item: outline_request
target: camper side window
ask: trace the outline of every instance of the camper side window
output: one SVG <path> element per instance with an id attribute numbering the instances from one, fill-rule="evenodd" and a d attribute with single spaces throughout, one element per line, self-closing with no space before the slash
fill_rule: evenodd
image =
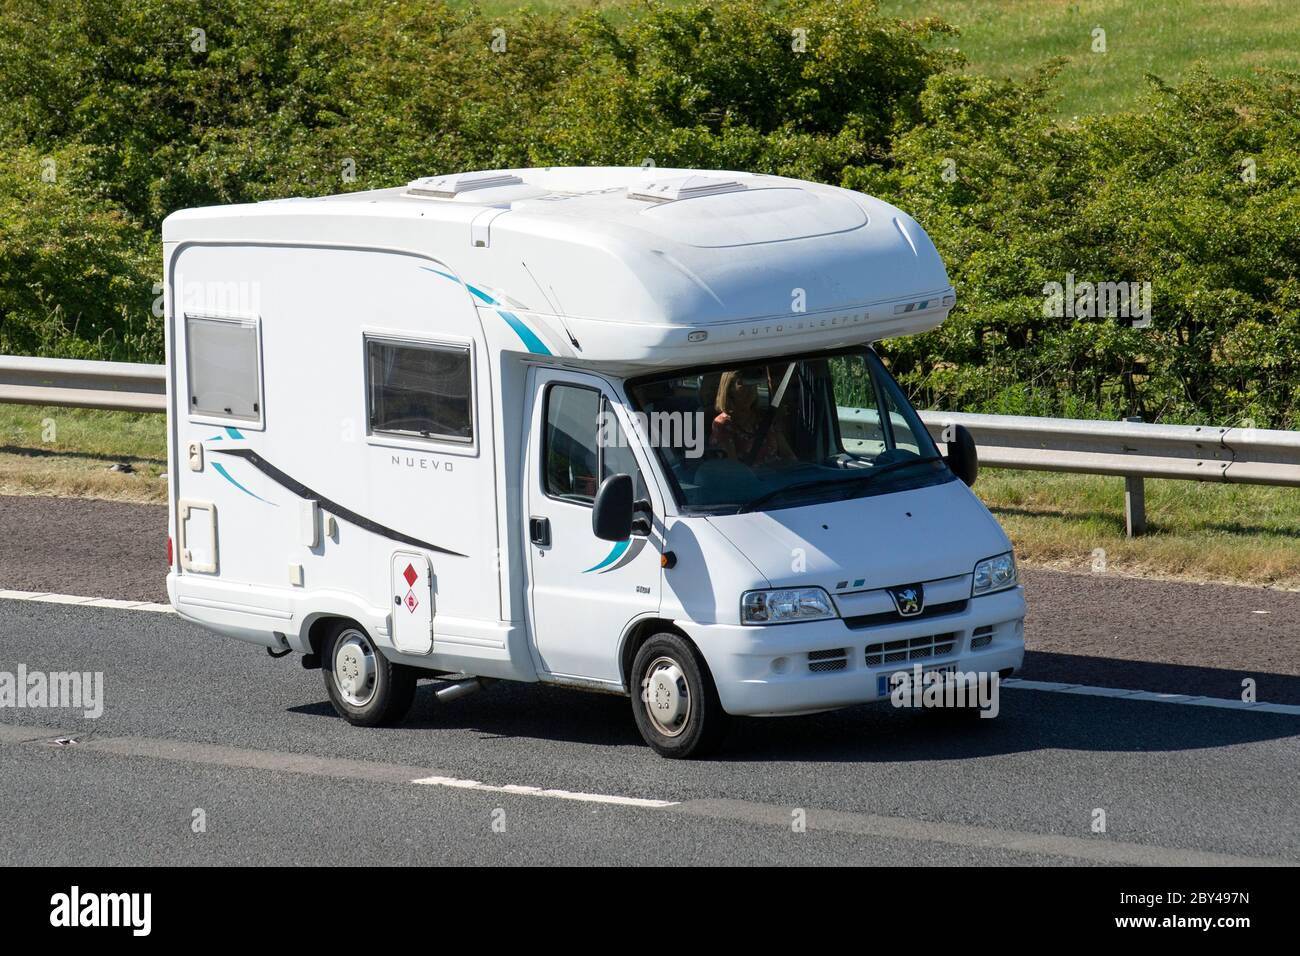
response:
<path id="1" fill-rule="evenodd" d="M 473 440 L 471 366 L 470 349 L 465 347 L 397 342 L 367 338 L 368 421 L 371 432 L 413 436 L 429 439 L 467 443 Z"/>
<path id="2" fill-rule="evenodd" d="M 189 406 L 190 414 L 251 422 L 261 422 L 260 354 L 258 322 L 253 319 L 219 318 L 187 315 L 185 320 Z"/>

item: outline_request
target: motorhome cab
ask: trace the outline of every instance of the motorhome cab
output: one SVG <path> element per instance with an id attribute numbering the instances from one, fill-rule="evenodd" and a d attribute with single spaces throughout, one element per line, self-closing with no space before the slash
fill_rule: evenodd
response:
<path id="1" fill-rule="evenodd" d="M 812 713 L 887 698 L 891 674 L 917 666 L 1007 674 L 1022 664 L 1024 600 L 1007 537 L 968 487 L 977 470 L 970 435 L 956 428 L 941 452 L 870 343 L 935 328 L 955 303 L 942 261 L 924 231 L 903 212 L 864 194 L 780 177 L 730 172 L 628 168 L 549 168 L 477 172 L 420 179 L 403 188 L 178 212 L 164 222 L 170 398 L 171 601 L 183 618 L 321 668 L 333 707 L 353 724 L 401 720 L 420 677 L 442 679 L 441 700 L 496 680 L 536 681 L 628 695 L 643 738 L 663 756 L 690 756 L 715 742 L 728 716 Z"/>

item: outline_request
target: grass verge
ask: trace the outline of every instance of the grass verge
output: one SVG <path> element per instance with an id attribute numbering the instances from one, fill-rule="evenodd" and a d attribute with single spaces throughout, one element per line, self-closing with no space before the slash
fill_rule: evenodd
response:
<path id="1" fill-rule="evenodd" d="M 166 471 L 165 419 L 162 415 L 0 404 L 0 494 L 85 497 L 142 502 L 166 502 L 167 484 L 161 477 Z M 130 470 L 112 470 L 114 466 L 128 466 Z"/>
<path id="2" fill-rule="evenodd" d="M 1296 489 L 1149 479 L 1145 482 L 1148 534 L 1132 540 L 1125 536 L 1123 478 L 988 469 L 982 472 L 975 488 L 1015 543 L 1018 555 L 1025 563 L 1083 572 L 1104 570 L 1114 573 L 1255 584 L 1300 589 L 1300 490 Z"/>

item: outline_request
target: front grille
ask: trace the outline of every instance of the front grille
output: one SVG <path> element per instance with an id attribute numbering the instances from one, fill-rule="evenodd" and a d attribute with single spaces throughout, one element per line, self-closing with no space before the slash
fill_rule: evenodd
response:
<path id="1" fill-rule="evenodd" d="M 970 646 L 971 650 L 977 650 L 987 646 L 993 641 L 993 625 L 984 625 L 974 630 Z"/>
<path id="2" fill-rule="evenodd" d="M 836 648 L 808 652 L 808 668 L 810 672 L 820 673 L 844 670 L 847 666 L 847 650 L 843 648 Z"/>
<path id="3" fill-rule="evenodd" d="M 899 663 L 941 656 L 952 653 L 956 645 L 956 631 L 929 636 L 882 642 L 867 645 L 865 649 L 865 661 L 868 666 Z"/>
<path id="4" fill-rule="evenodd" d="M 845 624 L 852 629 L 860 629 L 905 621 L 915 621 L 952 614 L 957 614 L 966 610 L 968 601 L 964 600 L 939 603 L 925 606 L 920 614 L 904 617 L 895 610 L 873 614 L 844 618 Z"/>

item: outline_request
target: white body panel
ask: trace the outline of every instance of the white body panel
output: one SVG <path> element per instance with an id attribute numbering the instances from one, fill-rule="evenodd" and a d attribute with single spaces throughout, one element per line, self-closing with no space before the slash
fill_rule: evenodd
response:
<path id="1" fill-rule="evenodd" d="M 546 387 L 565 382 L 597 389 L 630 431 L 623 379 L 646 371 L 833 348 L 928 330 L 941 323 L 954 299 L 943 265 L 924 232 L 905 214 L 865 195 L 776 177 L 708 173 L 740 184 L 718 194 L 655 202 L 631 198 L 645 184 L 696 171 L 621 169 L 505 170 L 516 182 L 442 198 L 396 189 L 334 197 L 184 211 L 165 221 L 171 521 L 177 557 L 167 582 L 177 612 L 220 633 L 272 647 L 312 653 L 313 625 L 325 618 L 353 619 L 397 662 L 440 672 L 626 690 L 626 643 L 641 622 L 678 629 L 696 642 L 733 713 L 794 712 L 878 699 L 877 685 L 861 661 L 874 632 L 855 632 L 842 620 L 774 627 L 741 627 L 737 601 L 744 590 L 787 585 L 792 548 L 810 557 L 797 582 L 827 587 L 845 618 L 872 613 L 882 598 L 870 588 L 836 587 L 842 580 L 868 579 L 880 586 L 923 581 L 968 593 L 973 562 L 1010 548 L 1004 534 L 964 485 L 948 484 L 865 500 L 714 518 L 680 514 L 654 453 L 633 445 L 654 520 L 621 549 L 593 537 L 589 508 L 546 495 L 539 441 Z M 375 433 L 367 412 L 367 338 L 469 351 L 472 436 L 468 441 Z M 192 393 L 206 374 L 191 367 L 189 321 L 227 321 L 258 341 L 255 395 L 242 386 L 252 409 L 200 410 Z M 980 657 L 995 669 L 1020 666 L 1023 598 L 1018 589 L 971 603 L 959 627 L 996 624 L 1001 635 Z M 853 644 L 858 665 L 835 675 L 772 675 L 775 657 Z M 530 518 L 548 519 L 550 543 L 530 541 Z M 864 527 L 891 547 L 864 547 Z M 661 570 L 660 555 L 670 549 L 677 567 Z M 894 626 L 913 637 L 922 621 Z"/>

